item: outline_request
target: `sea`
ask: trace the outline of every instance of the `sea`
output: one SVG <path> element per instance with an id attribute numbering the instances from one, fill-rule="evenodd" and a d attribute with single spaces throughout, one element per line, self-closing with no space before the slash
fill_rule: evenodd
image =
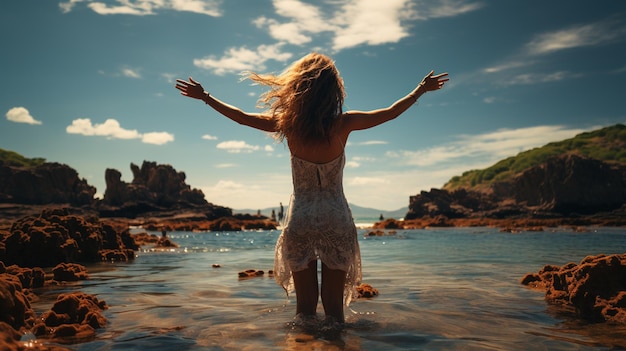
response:
<path id="1" fill-rule="evenodd" d="M 439 228 L 412 230 L 385 230 L 383 235 L 371 236 L 368 228 L 358 229 L 364 281 L 380 291 L 377 297 L 355 300 L 346 310 L 346 322 L 343 328 L 326 328 L 321 303 L 318 307 L 319 323 L 312 321 L 302 324 L 295 318 L 295 295 L 287 295 L 269 274 L 273 264 L 273 249 L 280 230 L 228 232 L 171 232 L 166 235 L 180 247 L 162 250 L 144 246 L 133 262 L 111 262 L 88 265 L 90 279 L 45 290 L 33 306 L 38 313 L 48 310 L 59 293 L 77 291 L 96 295 L 110 306 L 103 312 L 109 324 L 98 331 L 95 338 L 62 346 L 77 350 L 391 350 L 605 350 L 626 349 L 626 326 L 586 323 L 577 319 L 574 311 L 547 304 L 543 292 L 530 289 L 519 282 L 526 273 L 539 271 L 545 264 L 560 265 L 579 261 L 588 255 L 626 253 L 626 228 L 588 228 L 583 232 L 569 228 L 547 228 L 539 232 L 501 232 L 496 228 L 477 227 L 473 228 Z M 240 278 L 238 273 L 246 270 L 262 270 L 265 274 L 249 278 Z"/>

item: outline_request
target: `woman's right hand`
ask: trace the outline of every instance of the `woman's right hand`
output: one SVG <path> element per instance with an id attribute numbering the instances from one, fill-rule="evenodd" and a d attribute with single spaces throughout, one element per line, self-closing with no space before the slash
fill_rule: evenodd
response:
<path id="1" fill-rule="evenodd" d="M 203 100 L 207 94 L 201 84 L 189 77 L 189 82 L 181 79 L 177 79 L 176 89 L 181 90 L 181 95 L 197 99 Z"/>

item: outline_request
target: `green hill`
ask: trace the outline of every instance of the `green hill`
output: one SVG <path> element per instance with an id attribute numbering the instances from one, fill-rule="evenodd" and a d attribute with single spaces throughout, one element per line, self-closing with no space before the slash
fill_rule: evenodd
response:
<path id="1" fill-rule="evenodd" d="M 538 165 L 552 157 L 567 154 L 575 154 L 601 160 L 607 162 L 626 163 L 626 126 L 619 124 L 612 126 L 590 132 L 582 133 L 573 138 L 557 142 L 553 142 L 541 147 L 522 152 L 515 156 L 507 158 L 498 162 L 492 166 L 481 170 L 472 170 L 465 172 L 460 176 L 455 176 L 443 186 L 445 190 L 453 190 L 461 187 L 468 188 L 480 188 L 485 187 L 496 181 L 505 181 L 528 168 Z"/>
<path id="2" fill-rule="evenodd" d="M 15 152 L 7 150 L 0 149 L 0 161 L 7 165 L 13 166 L 17 166 L 34 167 L 42 164 L 47 161 L 43 158 L 34 158 L 30 159 L 23 156 Z"/>

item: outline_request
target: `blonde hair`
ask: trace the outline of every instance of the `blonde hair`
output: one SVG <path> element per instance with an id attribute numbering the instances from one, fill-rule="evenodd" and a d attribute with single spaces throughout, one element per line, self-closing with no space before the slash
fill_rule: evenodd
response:
<path id="1" fill-rule="evenodd" d="M 275 137 L 280 141 L 291 137 L 300 138 L 306 141 L 318 141 L 330 138 L 342 113 L 344 99 L 345 95 L 343 82 L 334 63 L 328 56 L 317 53 L 310 53 L 292 64 L 280 75 L 263 75 L 255 73 L 249 73 L 247 78 L 259 84 L 269 86 L 270 90 L 262 94 L 259 99 L 259 106 L 266 108 L 276 122 L 277 130 Z"/>

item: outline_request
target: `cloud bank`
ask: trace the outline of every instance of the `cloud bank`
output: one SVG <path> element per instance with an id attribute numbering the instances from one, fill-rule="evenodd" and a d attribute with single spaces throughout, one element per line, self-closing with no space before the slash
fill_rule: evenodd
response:
<path id="1" fill-rule="evenodd" d="M 144 143 L 158 145 L 162 145 L 174 141 L 174 135 L 166 132 L 156 132 L 140 133 L 136 130 L 131 130 L 123 128 L 117 120 L 113 119 L 107 119 L 104 123 L 98 124 L 93 124 L 89 118 L 80 118 L 72 121 L 72 124 L 66 127 L 66 132 L 69 134 L 77 134 L 87 136 L 102 136 L 108 139 L 139 139 Z"/>

